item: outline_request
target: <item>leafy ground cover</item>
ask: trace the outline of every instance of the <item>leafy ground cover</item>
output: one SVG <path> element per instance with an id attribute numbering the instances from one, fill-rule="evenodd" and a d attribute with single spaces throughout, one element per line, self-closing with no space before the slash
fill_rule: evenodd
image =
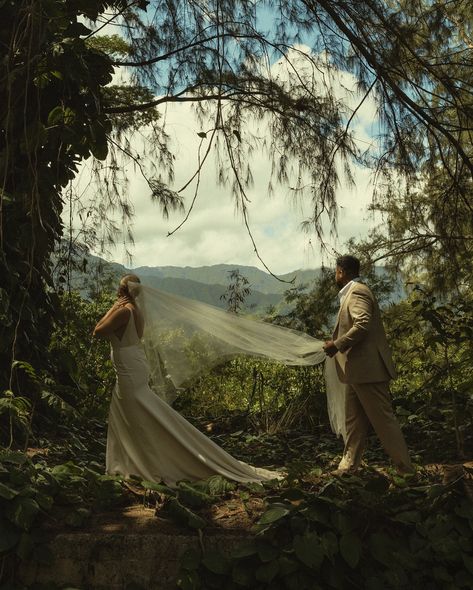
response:
<path id="1" fill-rule="evenodd" d="M 376 444 L 370 444 L 366 457 L 369 463 L 357 476 L 334 477 L 329 473 L 336 465 L 342 444 L 322 427 L 316 432 L 294 431 L 276 435 L 250 433 L 243 431 L 215 434 L 214 438 L 237 457 L 257 465 L 287 468 L 287 479 L 266 484 L 237 485 L 218 477 L 197 483 L 181 482 L 176 489 L 136 479 L 126 481 L 103 474 L 104 454 L 104 430 L 102 425 L 91 423 L 88 432 L 64 432 L 58 427 L 55 441 L 47 440 L 27 453 L 4 451 L 0 454 L 0 545 L 2 589 L 24 590 L 15 584 L 15 574 L 22 560 L 49 561 L 50 557 L 44 534 L 72 528 L 88 530 L 92 522 L 105 524 L 137 506 L 148 507 L 148 518 L 158 518 L 166 531 L 202 531 L 204 535 L 226 530 L 247 531 L 249 539 L 228 556 L 203 550 L 184 553 L 177 585 L 183 589 L 228 588 L 314 589 L 321 588 L 404 588 L 471 588 L 473 583 L 473 497 L 471 464 L 446 466 L 438 464 L 420 465 L 424 457 L 413 452 L 420 469 L 414 481 L 397 477 Z M 213 423 L 206 420 L 199 425 L 212 435 Z"/>

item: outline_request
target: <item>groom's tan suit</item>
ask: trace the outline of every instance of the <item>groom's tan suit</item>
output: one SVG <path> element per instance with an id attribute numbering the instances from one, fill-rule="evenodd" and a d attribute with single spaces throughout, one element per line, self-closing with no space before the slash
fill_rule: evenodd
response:
<path id="1" fill-rule="evenodd" d="M 356 469 L 360 464 L 370 423 L 381 441 L 385 450 L 399 469 L 403 471 L 412 470 L 407 447 L 398 422 L 393 413 L 389 388 L 389 382 L 396 374 L 383 326 L 378 305 L 370 289 L 362 283 L 353 281 L 347 287 L 342 298 L 332 340 L 339 351 L 336 355 L 337 369 L 340 380 L 347 384 L 346 397 L 346 425 L 347 435 L 343 457 L 339 469 Z"/>

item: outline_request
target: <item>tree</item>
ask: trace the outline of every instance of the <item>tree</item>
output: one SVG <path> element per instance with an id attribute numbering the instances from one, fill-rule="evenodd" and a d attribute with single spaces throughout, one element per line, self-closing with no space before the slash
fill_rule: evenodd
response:
<path id="1" fill-rule="evenodd" d="M 227 310 L 238 315 L 244 305 L 247 298 L 251 293 L 250 283 L 247 278 L 240 273 L 239 269 L 228 271 L 229 277 L 229 283 L 226 292 L 221 295 L 220 299 L 227 302 Z"/>
<path id="2" fill-rule="evenodd" d="M 312 336 L 321 340 L 328 339 L 333 331 L 335 319 L 339 309 L 338 288 L 334 280 L 334 269 L 322 267 L 320 273 L 311 284 L 307 285 L 302 284 L 287 290 L 285 294 L 285 301 L 293 307 L 289 313 L 273 317 L 271 321 L 278 324 L 305 332 Z M 348 243 L 347 249 L 352 255 L 360 256 L 361 262 L 361 275 L 364 281 L 369 285 L 378 301 L 382 305 L 390 301 L 396 280 L 386 269 L 377 267 L 371 264 L 369 259 L 363 258 L 363 254 L 359 252 L 356 243 Z"/>
<path id="3" fill-rule="evenodd" d="M 381 180 L 403 174 L 410 186 L 419 182 L 416 172 L 420 163 L 434 169 L 441 161 L 450 179 L 451 189 L 444 199 L 446 215 L 454 215 L 460 201 L 469 209 L 462 178 L 472 179 L 473 161 L 468 141 L 472 128 L 471 58 L 473 51 L 470 39 L 472 19 L 467 0 L 406 2 L 285 0 L 276 6 L 270 3 L 271 23 L 265 22 L 262 11 L 244 0 L 197 2 L 174 0 L 170 2 L 76 0 L 72 2 L 3 2 L 0 28 L 2 81 L 0 99 L 1 242 L 2 248 L 0 299 L 2 307 L 1 360 L 2 386 L 7 382 L 11 358 L 41 359 L 56 310 L 50 287 L 50 255 L 62 232 L 63 193 L 84 159 L 92 158 L 103 179 L 87 215 L 91 239 L 113 238 L 116 226 L 104 224 L 112 210 L 118 210 L 125 223 L 133 209 L 118 180 L 121 156 L 132 160 L 147 180 L 151 196 L 160 204 L 164 213 L 183 204 L 180 191 L 171 190 L 173 156 L 168 147 L 166 131 L 156 107 L 171 102 L 192 102 L 201 123 L 201 146 L 188 184 L 194 182 L 196 198 L 201 169 L 215 148 L 220 164 L 220 180 L 232 186 L 237 205 L 250 232 L 246 191 L 251 182 L 251 154 L 260 146 L 272 157 L 275 180 L 287 184 L 294 178 L 293 195 L 312 199 L 313 212 L 306 224 L 322 235 L 323 219 L 336 223 L 336 189 L 342 173 L 350 180 L 350 163 L 372 165 Z M 376 97 L 381 125 L 371 150 L 361 150 L 350 128 L 361 105 L 371 96 Z M 355 105 L 336 97 L 332 85 L 340 69 L 351 72 L 358 84 Z M 134 151 L 129 136 L 145 124 L 150 141 L 145 148 L 148 160 Z M 111 85 L 116 68 L 126 68 L 132 77 L 129 84 Z M 250 121 L 268 129 L 263 139 L 246 125 Z M 122 35 L 99 36 L 115 25 Z M 396 199 L 397 193 L 386 188 L 383 194 Z"/>

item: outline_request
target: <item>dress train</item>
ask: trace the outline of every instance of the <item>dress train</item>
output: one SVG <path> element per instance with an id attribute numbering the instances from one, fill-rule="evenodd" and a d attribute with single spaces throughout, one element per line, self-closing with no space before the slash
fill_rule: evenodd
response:
<path id="1" fill-rule="evenodd" d="M 106 468 L 108 474 L 120 474 L 126 477 L 136 475 L 148 480 L 173 485 L 180 480 L 201 480 L 217 474 L 238 482 L 258 482 L 283 477 L 280 473 L 253 467 L 234 458 L 197 429 L 149 388 L 149 367 L 145 352 L 136 330 L 133 313 L 130 309 L 130 318 L 121 339 L 113 335 L 111 339 L 112 349 L 112 360 L 116 371 L 117 381 L 110 407 L 107 441 Z"/>

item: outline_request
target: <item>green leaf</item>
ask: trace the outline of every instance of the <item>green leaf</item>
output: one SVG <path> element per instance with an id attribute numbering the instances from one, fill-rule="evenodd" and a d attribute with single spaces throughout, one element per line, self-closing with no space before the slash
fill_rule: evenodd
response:
<path id="1" fill-rule="evenodd" d="M 393 520 L 401 522 L 407 524 L 415 524 L 421 522 L 422 516 L 420 512 L 416 510 L 406 511 L 398 513 L 393 519 Z"/>
<path id="2" fill-rule="evenodd" d="M 100 122 L 96 121 L 92 124 L 89 127 L 91 138 L 90 148 L 92 153 L 96 159 L 101 160 L 105 160 L 108 154 L 108 144 L 107 139 L 104 128 Z"/>
<path id="3" fill-rule="evenodd" d="M 6 521 L 0 519 L 0 553 L 2 553 L 11 550 L 18 542 L 21 536 L 21 532 L 16 528 Z"/>
<path id="4" fill-rule="evenodd" d="M 463 562 L 466 568 L 470 573 L 471 574 L 473 574 L 473 557 L 462 552 L 462 556 Z"/>
<path id="5" fill-rule="evenodd" d="M 84 522 L 90 515 L 90 510 L 82 507 L 70 512 L 66 515 L 65 522 L 69 525 L 73 527 L 78 527 L 82 526 Z"/>
<path id="6" fill-rule="evenodd" d="M 29 559 L 33 549 L 34 545 L 33 539 L 31 535 L 27 533 L 22 533 L 18 543 L 16 547 L 16 553 L 20 559 L 25 560 Z"/>
<path id="7" fill-rule="evenodd" d="M 13 489 L 2 483 L 0 483 L 0 497 L 6 499 L 6 500 L 10 500 L 12 499 L 20 493 L 18 491 Z"/>
<path id="8" fill-rule="evenodd" d="M 276 576 L 279 572 L 279 564 L 277 560 L 275 560 L 263 564 L 257 568 L 255 574 L 256 580 L 266 583 L 271 583 Z"/>
<path id="9" fill-rule="evenodd" d="M 369 537 L 369 542 L 370 550 L 374 558 L 381 563 L 389 568 L 392 564 L 393 542 L 388 536 L 383 533 L 374 533 Z"/>
<path id="10" fill-rule="evenodd" d="M 352 520 L 345 514 L 339 511 L 333 513 L 331 520 L 334 526 L 339 533 L 348 533 L 354 528 Z"/>
<path id="11" fill-rule="evenodd" d="M 328 531 L 322 534 L 320 538 L 320 542 L 323 548 L 324 553 L 327 557 L 331 558 L 337 553 L 339 549 L 337 536 L 332 531 Z"/>
<path id="12" fill-rule="evenodd" d="M 212 496 L 216 496 L 221 495 L 230 491 L 233 491 L 236 487 L 235 483 L 231 482 L 220 475 L 216 475 L 211 477 L 207 480 L 208 486 L 208 490 Z"/>
<path id="13" fill-rule="evenodd" d="M 220 551 L 216 550 L 208 550 L 202 560 L 202 564 L 210 571 L 216 574 L 223 575 L 229 572 L 230 568 L 230 564 L 228 560 Z"/>
<path id="14" fill-rule="evenodd" d="M 262 562 L 266 562 L 271 561 L 277 558 L 281 551 L 276 547 L 267 543 L 258 543 L 258 555 Z"/>
<path id="15" fill-rule="evenodd" d="M 9 520 L 19 527 L 26 531 L 30 529 L 39 510 L 39 505 L 33 498 L 17 496 L 13 502 L 6 507 L 5 514 Z"/>
<path id="16" fill-rule="evenodd" d="M 63 121 L 63 110 L 62 106 L 56 106 L 49 112 L 48 117 L 48 124 L 49 126 L 53 126 L 61 124 Z"/>
<path id="17" fill-rule="evenodd" d="M 468 572 L 464 570 L 459 570 L 461 571 L 456 572 L 455 577 L 455 587 L 454 585 L 455 590 L 458 588 L 466 588 L 467 590 L 471 590 L 473 587 L 473 576 L 468 573 Z"/>
<path id="18" fill-rule="evenodd" d="M 260 524 L 270 524 L 279 520 L 288 514 L 289 514 L 290 510 L 286 507 L 281 505 L 272 505 L 262 516 L 258 522 Z"/>
<path id="19" fill-rule="evenodd" d="M 179 500 L 184 504 L 188 505 L 192 507 L 197 508 L 208 505 L 214 501 L 212 496 L 208 494 L 197 489 L 191 485 L 185 482 L 180 482 L 177 489 L 178 495 Z"/>
<path id="20" fill-rule="evenodd" d="M 29 460 L 26 454 L 18 451 L 2 450 L 0 452 L 0 463 L 7 462 L 5 463 L 10 463 L 18 465 L 22 465 Z"/>
<path id="21" fill-rule="evenodd" d="M 315 532 L 311 532 L 304 535 L 296 535 L 293 540 L 293 548 L 298 559 L 308 567 L 314 569 L 318 570 L 324 559 L 324 551 L 322 545 L 321 545 L 319 536 Z"/>
<path id="22" fill-rule="evenodd" d="M 445 493 L 447 489 L 447 487 L 441 484 L 434 484 L 428 489 L 427 493 L 429 497 L 433 499 L 438 497 Z"/>
<path id="23" fill-rule="evenodd" d="M 182 505 L 176 498 L 167 498 L 166 502 L 163 509 L 165 513 L 172 517 L 177 523 L 189 526 L 191 528 L 199 529 L 204 528 L 208 523 L 201 517 Z"/>
<path id="24" fill-rule="evenodd" d="M 281 555 L 278 559 L 279 568 L 282 576 L 289 575 L 301 568 L 300 567 L 300 563 L 289 557 L 285 555 Z"/>
<path id="25" fill-rule="evenodd" d="M 296 571 L 284 577 L 284 582 L 286 590 L 318 590 L 318 587 L 314 583 L 314 579 L 309 579 L 307 575 L 302 571 Z"/>
<path id="26" fill-rule="evenodd" d="M 52 507 L 54 502 L 53 497 L 45 494 L 39 493 L 35 496 L 35 499 L 39 505 L 42 510 L 49 511 Z"/>
<path id="27" fill-rule="evenodd" d="M 316 506 L 311 506 L 308 508 L 301 511 L 301 514 L 311 521 L 315 522 L 319 522 L 323 524 L 328 524 L 330 521 L 330 516 L 329 511 L 326 505 L 320 505 Z"/>
<path id="28" fill-rule="evenodd" d="M 231 551 L 231 557 L 234 559 L 239 559 L 253 555 L 255 555 L 258 551 L 257 544 L 253 541 L 249 541 L 238 546 Z"/>
<path id="29" fill-rule="evenodd" d="M 72 22 L 67 28 L 67 29 L 64 34 L 68 36 L 84 36 L 89 35 L 92 31 L 87 27 L 83 24 L 79 22 Z"/>
<path id="30" fill-rule="evenodd" d="M 340 552 L 342 556 L 346 562 L 351 568 L 355 568 L 358 564 L 361 556 L 362 550 L 362 546 L 361 542 L 359 538 L 356 534 L 352 533 L 347 533 L 349 534 L 342 535 L 339 542 L 340 548 Z"/>
<path id="31" fill-rule="evenodd" d="M 252 566 L 244 561 L 235 564 L 232 570 L 232 578 L 235 583 L 241 586 L 249 587 L 248 586 L 254 587 L 254 581 L 253 570 Z"/>
<path id="32" fill-rule="evenodd" d="M 444 566 L 437 566 L 432 569 L 432 571 L 434 579 L 439 581 L 446 582 L 450 582 L 452 581 L 452 577 Z"/>
<path id="33" fill-rule="evenodd" d="M 370 478 L 365 485 L 365 489 L 370 492 L 380 495 L 386 493 L 390 486 L 390 482 L 388 478 L 379 474 Z"/>
<path id="34" fill-rule="evenodd" d="M 455 509 L 455 513 L 459 516 L 473 521 L 473 504 L 472 502 L 467 500 L 463 500 Z"/>

